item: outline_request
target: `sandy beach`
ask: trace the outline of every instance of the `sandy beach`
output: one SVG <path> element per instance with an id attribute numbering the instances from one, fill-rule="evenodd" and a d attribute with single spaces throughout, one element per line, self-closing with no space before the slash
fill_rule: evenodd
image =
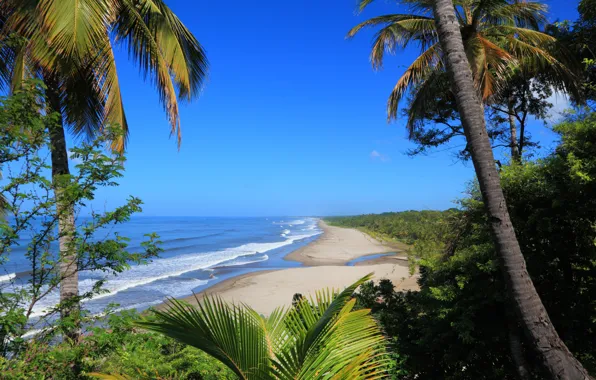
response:
<path id="1" fill-rule="evenodd" d="M 361 262 L 354 266 L 345 266 L 348 261 L 373 254 L 392 252 L 400 253 L 398 248 L 378 241 L 358 230 L 329 226 L 321 221 L 320 226 L 324 232 L 322 236 L 312 243 L 288 255 L 285 259 L 303 262 L 307 267 L 250 273 L 229 279 L 207 289 L 204 294 L 218 295 L 227 301 L 247 304 L 263 315 L 267 315 L 278 306 L 290 306 L 294 293 L 300 293 L 304 295 L 313 294 L 316 290 L 324 288 L 342 289 L 369 273 L 373 273 L 375 280 L 390 279 L 399 290 L 417 289 L 417 275 L 410 276 L 407 261 L 403 259 L 403 255 L 388 256 Z M 194 303 L 203 296 L 201 293 L 198 297 L 192 296 L 184 298 L 187 302 Z"/>
<path id="2" fill-rule="evenodd" d="M 378 241 L 366 234 L 356 229 L 335 227 L 327 225 L 324 221 L 319 221 L 319 226 L 323 231 L 323 235 L 314 242 L 289 254 L 285 259 L 301 262 L 308 266 L 327 265 L 343 265 L 352 260 L 362 256 L 380 253 L 397 252 L 401 251 L 405 247 Z"/>

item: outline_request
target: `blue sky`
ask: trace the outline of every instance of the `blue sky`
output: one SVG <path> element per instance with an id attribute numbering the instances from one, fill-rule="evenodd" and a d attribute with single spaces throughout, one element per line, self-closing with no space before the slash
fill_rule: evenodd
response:
<path id="1" fill-rule="evenodd" d="M 379 0 L 361 15 L 355 13 L 356 0 L 245 1 L 167 0 L 168 4 L 197 37 L 207 51 L 211 66 L 209 79 L 200 99 L 182 108 L 183 143 L 180 152 L 169 135 L 169 127 L 155 92 L 149 83 L 144 83 L 136 68 L 128 62 L 125 50 L 117 52 L 118 66 L 131 133 L 126 172 L 120 187 L 100 192 L 97 204 L 113 206 L 120 203 L 130 194 L 145 200 L 145 215 L 257 216 L 266 215 L 317 215 L 350 214 L 418 209 L 441 209 L 453 206 L 452 201 L 462 196 L 468 182 L 473 178 L 473 167 L 454 161 L 452 151 L 438 152 L 425 157 L 410 158 L 403 153 L 413 145 L 407 141 L 403 122 L 387 124 L 385 112 L 386 99 L 394 84 L 416 53 L 414 49 L 387 59 L 383 71 L 373 71 L 368 60 L 372 30 L 348 41 L 344 39 L 346 32 L 358 22 L 376 15 L 399 12 L 393 1 Z M 548 2 L 557 19 L 576 19 L 576 1 L 554 0 Z"/>

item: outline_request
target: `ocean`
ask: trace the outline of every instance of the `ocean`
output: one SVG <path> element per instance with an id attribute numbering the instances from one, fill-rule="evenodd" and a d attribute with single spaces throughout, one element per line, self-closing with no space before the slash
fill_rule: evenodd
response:
<path id="1" fill-rule="evenodd" d="M 83 307 L 93 314 L 100 314 L 108 305 L 117 304 L 118 308 L 142 310 L 162 302 L 168 297 L 184 297 L 203 290 L 225 279 L 252 271 L 275 269 L 301 266 L 300 263 L 283 260 L 287 254 L 315 240 L 321 233 L 316 218 L 304 217 L 235 218 L 203 217 L 134 217 L 130 221 L 111 230 L 131 239 L 128 251 L 138 252 L 145 233 L 155 232 L 160 236 L 162 252 L 159 257 L 144 265 L 134 265 L 128 270 L 116 276 L 109 276 L 104 287 L 110 291 L 85 302 Z M 0 266 L 0 288 L 26 287 L 30 269 L 25 258 L 26 241 L 24 237 L 10 254 L 7 262 Z M 58 291 L 51 293 L 35 306 L 32 317 L 41 316 L 46 309 L 58 303 Z M 79 276 L 80 292 L 88 291 L 98 278 L 105 274 L 82 271 Z"/>

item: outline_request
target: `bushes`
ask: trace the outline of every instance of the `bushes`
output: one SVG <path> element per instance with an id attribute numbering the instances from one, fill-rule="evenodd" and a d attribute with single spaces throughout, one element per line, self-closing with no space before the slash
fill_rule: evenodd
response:
<path id="1" fill-rule="evenodd" d="M 139 316 L 133 311 L 126 311 L 119 315 L 113 315 L 108 318 L 104 327 L 94 327 L 87 332 L 78 345 L 61 344 L 51 345 L 46 342 L 29 341 L 19 355 L 11 359 L 1 359 L 0 370 L 4 379 L 87 379 L 90 372 L 96 372 L 126 375 L 135 379 L 172 379 L 207 380 L 232 379 L 236 378 L 225 366 L 202 351 L 183 345 L 161 335 L 138 330 L 132 323 Z"/>

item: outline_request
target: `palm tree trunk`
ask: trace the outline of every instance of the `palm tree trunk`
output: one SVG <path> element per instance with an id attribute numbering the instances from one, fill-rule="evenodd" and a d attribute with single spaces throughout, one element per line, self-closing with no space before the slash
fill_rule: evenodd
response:
<path id="1" fill-rule="evenodd" d="M 519 380 L 528 380 L 530 377 L 529 367 L 524 355 L 521 338 L 519 332 L 519 328 L 514 315 L 508 311 L 506 313 L 508 336 L 511 357 L 515 366 Z"/>
<path id="2" fill-rule="evenodd" d="M 52 176 L 56 199 L 56 212 L 58 216 L 60 260 L 59 266 L 60 286 L 60 302 L 66 306 L 61 308 L 61 316 L 62 320 L 71 319 L 75 326 L 65 331 L 65 335 L 74 341 L 78 340 L 79 334 L 78 317 L 79 307 L 77 299 L 78 293 L 78 269 L 77 256 L 72 244 L 73 234 L 75 230 L 74 217 L 74 211 L 71 203 L 63 197 L 64 176 L 70 175 L 63 120 L 60 116 L 58 124 L 49 129 L 51 150 Z M 46 95 L 48 102 L 51 111 L 60 113 L 61 109 L 60 98 L 57 89 L 57 82 L 48 75 L 45 80 L 47 86 Z"/>
<path id="3" fill-rule="evenodd" d="M 508 101 L 508 115 L 510 127 L 510 141 L 511 155 L 512 161 L 517 162 L 521 161 L 521 151 L 518 149 L 517 132 L 515 116 L 514 101 L 511 97 Z"/>
<path id="4" fill-rule="evenodd" d="M 588 373 L 574 357 L 559 337 L 544 307 L 527 271 L 525 262 L 510 219 L 486 128 L 485 121 L 479 96 L 475 88 L 471 70 L 465 54 L 461 33 L 452 0 L 434 0 L 433 7 L 438 33 L 465 134 L 490 222 L 505 281 L 523 330 L 529 343 L 536 352 L 549 377 L 553 379 L 589 379 Z"/>

